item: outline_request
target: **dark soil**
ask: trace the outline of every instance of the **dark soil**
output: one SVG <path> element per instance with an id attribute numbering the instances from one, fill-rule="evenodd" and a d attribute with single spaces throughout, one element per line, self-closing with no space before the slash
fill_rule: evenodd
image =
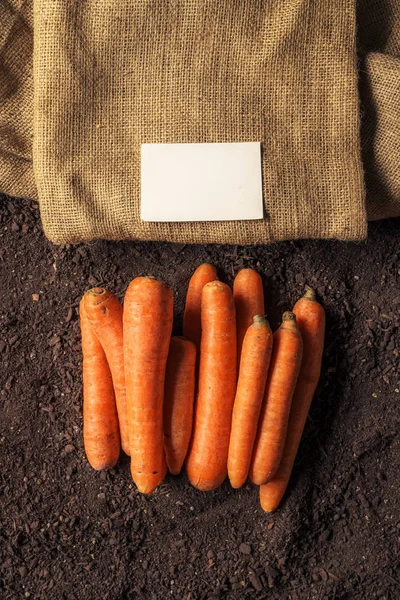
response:
<path id="1" fill-rule="evenodd" d="M 217 246 L 182 246 L 169 244 L 97 242 L 89 245 L 55 247 L 44 238 L 36 205 L 3 197 L 0 201 L 0 466 L 0 598 L 5 599 L 83 600 L 160 599 L 339 599 L 343 600 L 396 599 L 400 597 L 400 575 L 398 569 L 400 512 L 399 493 L 400 306 L 400 219 L 371 225 L 367 243 L 308 241 L 253 247 Z M 292 306 L 307 284 L 315 287 L 327 313 L 327 336 L 322 375 L 287 496 L 280 509 L 273 516 L 261 512 L 256 486 L 249 484 L 237 492 L 226 483 L 214 493 L 200 493 L 190 486 L 185 476 L 171 477 L 150 497 L 139 496 L 132 482 L 126 457 L 110 472 L 94 473 L 85 459 L 82 441 L 82 391 L 78 303 L 83 291 L 96 285 L 105 285 L 122 297 L 132 277 L 149 273 L 167 282 L 176 297 L 176 332 L 180 332 L 185 291 L 190 274 L 203 260 L 216 264 L 221 278 L 229 283 L 240 267 L 254 266 L 263 276 L 268 312 L 273 327 L 278 326 L 281 313 Z"/>

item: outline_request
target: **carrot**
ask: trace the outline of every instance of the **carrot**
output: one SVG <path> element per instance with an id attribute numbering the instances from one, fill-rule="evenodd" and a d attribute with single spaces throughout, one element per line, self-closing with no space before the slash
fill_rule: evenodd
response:
<path id="1" fill-rule="evenodd" d="M 280 465 L 274 477 L 265 485 L 260 487 L 260 498 L 262 508 L 267 512 L 272 512 L 278 507 L 287 487 L 290 477 L 314 393 L 319 379 L 323 352 L 325 328 L 325 312 L 323 308 L 317 301 L 314 290 L 308 290 L 304 296 L 295 304 L 293 311 L 296 315 L 298 326 L 303 339 L 304 349 L 300 371 L 292 402 L 286 440 Z"/>
<path id="2" fill-rule="evenodd" d="M 124 329 L 124 350 L 131 462 L 131 474 L 140 492 L 150 494 L 162 481 L 166 472 L 166 465 L 163 435 L 163 405 L 165 372 L 173 319 L 173 299 L 171 291 L 164 283 L 151 278 L 139 277 L 131 282 L 125 295 L 123 319 Z"/>
<path id="3" fill-rule="evenodd" d="M 85 293 L 83 299 L 86 315 L 105 353 L 111 371 L 116 401 L 118 416 L 122 449 L 129 455 L 129 437 L 125 380 L 123 346 L 123 308 L 117 297 L 108 290 L 101 288 L 94 288 Z"/>
<path id="4" fill-rule="evenodd" d="M 97 470 L 105 470 L 113 467 L 118 460 L 120 452 L 120 439 L 117 412 L 111 373 L 104 351 L 89 322 L 84 307 L 83 299 L 80 304 L 80 321 L 82 340 L 83 362 L 83 431 L 85 452 L 90 465 Z"/>
<path id="5" fill-rule="evenodd" d="M 254 315 L 261 315 L 265 314 L 264 303 L 264 295 L 262 281 L 260 275 L 253 269 L 248 268 L 240 270 L 234 279 L 233 292 L 236 311 L 237 331 L 237 354 L 238 366 L 240 362 L 241 352 L 244 338 L 248 328 L 252 324 Z"/>
<path id="6" fill-rule="evenodd" d="M 192 439 L 186 466 L 190 482 L 200 490 L 212 490 L 218 487 L 226 477 L 228 452 L 232 412 L 236 386 L 236 332 L 235 311 L 232 293 L 227 285 L 219 281 L 213 281 L 204 286 L 202 295 L 201 312 L 201 325 L 202 329 L 198 389 L 196 404 Z"/>
<path id="7" fill-rule="evenodd" d="M 210 282 L 218 279 L 215 267 L 210 264 L 204 263 L 196 269 L 190 280 L 187 293 L 183 322 L 183 336 L 196 344 L 197 356 L 199 360 L 201 332 L 201 303 L 202 291 L 205 285 Z"/>
<path id="8" fill-rule="evenodd" d="M 237 488 L 241 487 L 247 479 L 257 428 L 258 421 L 265 389 L 271 355 L 273 338 L 269 323 L 265 317 L 257 315 L 253 319 L 253 323 L 248 329 L 243 342 L 242 352 L 238 382 L 234 404 L 228 458 L 228 474 L 232 487 Z"/>
<path id="9" fill-rule="evenodd" d="M 195 382 L 196 348 L 193 342 L 180 337 L 172 337 L 170 344 L 166 370 L 164 409 L 164 441 L 167 465 L 170 472 L 175 475 L 179 474 L 186 456 L 192 431 Z"/>
<path id="10" fill-rule="evenodd" d="M 260 416 L 256 441 L 249 473 L 250 479 L 258 485 L 264 484 L 273 477 L 280 464 L 285 442 L 291 403 L 302 359 L 302 341 L 294 313 L 285 311 L 282 318 L 282 326 L 274 333 L 274 343 L 269 374 L 266 385 L 265 397 Z"/>

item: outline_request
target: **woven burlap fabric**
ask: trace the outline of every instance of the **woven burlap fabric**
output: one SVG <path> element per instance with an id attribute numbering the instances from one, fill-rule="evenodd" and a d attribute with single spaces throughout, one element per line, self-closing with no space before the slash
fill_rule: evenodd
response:
<path id="1" fill-rule="evenodd" d="M 9 194 L 35 197 L 37 189 L 46 234 L 55 242 L 85 241 L 96 237 L 171 240 L 183 242 L 221 242 L 250 243 L 302 237 L 338 237 L 344 239 L 362 239 L 367 229 L 359 135 L 360 113 L 357 93 L 356 30 L 356 0 L 294 0 L 224 1 L 186 0 L 81 1 L 34 0 L 34 87 L 32 83 L 32 1 L 0 0 L 0 76 L 12 89 L 0 102 L 0 190 Z M 257 222 L 239 222 L 179 224 L 144 224 L 139 219 L 140 185 L 140 142 L 247 141 L 262 140 L 265 220 Z M 399 214 L 396 197 L 396 136 L 385 106 L 396 108 L 394 83 L 385 93 L 378 63 L 395 58 L 398 0 L 358 0 L 358 15 L 362 68 L 368 75 L 371 93 L 364 97 L 364 158 L 376 195 L 368 195 L 369 218 Z M 365 125 L 380 110 L 380 128 Z M 379 191 L 383 181 L 392 194 L 388 199 Z M 388 168 L 387 154 L 393 154 L 392 165 Z M 34 131 L 32 166 L 32 127 Z"/>
<path id="2" fill-rule="evenodd" d="M 0 0 L 0 191 L 16 196 L 36 197 L 36 187 L 32 167 L 33 105 L 33 65 L 32 1 L 26 2 L 22 0 Z"/>
<path id="3" fill-rule="evenodd" d="M 360 158 L 357 81 L 355 50 L 355 8 L 352 0 L 286 0 L 242 1 L 179 0 L 66 2 L 62 0 L 38 0 L 34 2 L 35 55 L 34 60 L 35 96 L 34 167 L 43 221 L 48 237 L 58 243 L 96 238 L 126 238 L 197 242 L 255 243 L 303 237 L 364 238 L 366 227 L 362 167 Z M 265 219 L 260 221 L 204 223 L 143 223 L 140 219 L 140 143 L 260 141 L 264 144 L 262 165 Z"/>
<path id="4" fill-rule="evenodd" d="M 361 58 L 361 93 L 363 116 L 362 124 L 363 140 L 363 153 L 367 192 L 368 219 L 379 219 L 400 215 L 400 0 L 360 0 L 359 9 L 359 38 Z"/>

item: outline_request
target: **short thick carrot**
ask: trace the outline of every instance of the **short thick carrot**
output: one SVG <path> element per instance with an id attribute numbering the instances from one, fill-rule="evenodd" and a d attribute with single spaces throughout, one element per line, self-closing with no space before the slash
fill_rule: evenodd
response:
<path id="1" fill-rule="evenodd" d="M 80 304 L 80 321 L 82 340 L 83 362 L 83 431 L 85 452 L 90 465 L 97 470 L 105 470 L 113 467 L 118 460 L 120 452 L 120 438 L 117 411 L 111 372 L 104 351 L 89 322 L 84 307 L 83 299 Z"/>
<path id="2" fill-rule="evenodd" d="M 170 344 L 166 370 L 164 408 L 164 439 L 167 465 L 170 472 L 176 476 L 180 472 L 187 453 L 192 431 L 195 384 L 196 348 L 193 342 L 181 337 L 172 337 Z"/>
<path id="3" fill-rule="evenodd" d="M 113 382 L 118 415 L 122 450 L 129 455 L 129 437 L 125 381 L 124 366 L 123 339 L 123 308 L 118 298 L 109 291 L 103 288 L 94 288 L 85 293 L 83 300 L 87 317 L 94 331 L 104 350 L 110 369 Z"/>
<path id="4" fill-rule="evenodd" d="M 252 460 L 249 472 L 249 476 L 252 482 L 259 485 L 264 484 L 274 476 L 279 466 L 282 456 L 286 435 L 292 399 L 300 368 L 302 357 L 302 338 L 296 323 L 296 318 L 293 312 L 284 312 L 282 319 L 282 326 L 274 333 L 274 342 L 270 368 L 266 386 L 265 398 L 262 406 Z"/>
<path id="5" fill-rule="evenodd" d="M 232 416 L 232 422 L 228 458 L 228 474 L 232 487 L 239 488 L 244 484 L 248 475 L 262 402 L 263 400 L 271 355 L 273 338 L 269 323 L 265 317 L 258 315 L 253 318 L 253 323 L 248 329 L 243 342 L 238 381 Z"/>
<path id="6" fill-rule="evenodd" d="M 227 285 L 219 281 L 212 281 L 203 288 L 201 308 L 201 324 L 202 328 L 199 373 L 198 392 L 196 401 L 193 431 L 186 467 L 190 483 L 201 490 L 212 490 L 218 487 L 226 477 L 228 452 L 232 412 L 236 387 L 236 332 L 235 311 L 232 293 Z"/>
<path id="7" fill-rule="evenodd" d="M 237 333 L 237 344 L 238 350 L 237 359 L 239 364 L 244 337 L 248 328 L 252 324 L 254 315 L 265 315 L 264 300 L 264 295 L 262 281 L 260 275 L 253 269 L 247 268 L 239 271 L 234 280 L 233 288 L 233 292 L 236 311 Z"/>
<path id="8" fill-rule="evenodd" d="M 204 263 L 196 269 L 190 280 L 187 293 L 183 322 L 183 336 L 195 343 L 199 359 L 201 332 L 201 303 L 202 291 L 205 285 L 212 281 L 218 280 L 217 272 L 214 266 L 210 264 Z"/>
<path id="9" fill-rule="evenodd" d="M 123 311 L 125 375 L 127 395 L 130 451 L 131 457 L 131 474 L 140 492 L 150 494 L 162 481 L 166 473 L 163 428 L 163 407 L 165 372 L 173 320 L 173 299 L 171 291 L 164 283 L 151 278 L 139 277 L 132 281 L 126 292 Z"/>
<path id="10" fill-rule="evenodd" d="M 272 512 L 278 507 L 285 492 L 289 481 L 312 400 L 320 375 L 325 333 L 325 312 L 323 308 L 317 301 L 313 290 L 308 290 L 304 296 L 294 306 L 293 311 L 296 315 L 298 326 L 302 336 L 304 348 L 300 372 L 293 397 L 289 420 L 286 440 L 280 465 L 275 475 L 267 484 L 260 487 L 260 499 L 262 508 L 267 512 Z"/>

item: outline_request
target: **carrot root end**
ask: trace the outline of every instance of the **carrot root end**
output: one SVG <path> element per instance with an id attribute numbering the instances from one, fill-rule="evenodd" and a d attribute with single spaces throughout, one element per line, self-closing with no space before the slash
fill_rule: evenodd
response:
<path id="1" fill-rule="evenodd" d="M 310 300 L 316 300 L 316 294 L 314 289 L 310 288 L 308 288 L 305 293 L 303 297 Z"/>

